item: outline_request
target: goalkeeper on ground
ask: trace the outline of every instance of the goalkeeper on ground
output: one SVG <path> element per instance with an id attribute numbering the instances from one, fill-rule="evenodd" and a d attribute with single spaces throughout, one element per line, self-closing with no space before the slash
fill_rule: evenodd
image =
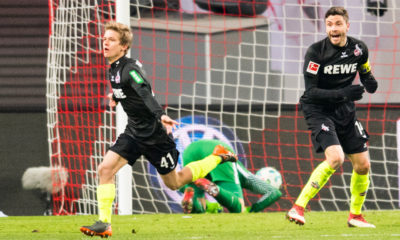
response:
<path id="1" fill-rule="evenodd" d="M 273 187 L 257 177 L 249 171 L 239 162 L 233 163 L 229 162 L 218 166 L 209 173 L 205 178 L 199 179 L 193 183 L 188 184 L 180 190 L 184 192 L 182 206 L 184 213 L 194 213 L 217 212 L 222 209 L 218 206 L 220 204 L 232 213 L 251 212 L 260 212 L 278 200 L 282 195 L 279 189 Z M 185 166 L 190 163 L 204 158 L 211 154 L 217 145 L 221 145 L 233 152 L 233 151 L 228 145 L 221 141 L 215 140 L 200 140 L 190 144 L 183 152 L 183 165 Z M 263 195 L 257 202 L 246 208 L 243 199 L 243 188 L 249 190 L 254 193 Z M 217 200 L 218 204 L 206 201 L 204 197 L 205 191 Z"/>

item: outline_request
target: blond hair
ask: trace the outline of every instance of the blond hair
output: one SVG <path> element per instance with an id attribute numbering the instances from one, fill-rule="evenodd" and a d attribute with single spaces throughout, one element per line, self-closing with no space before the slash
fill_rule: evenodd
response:
<path id="1" fill-rule="evenodd" d="M 112 30 L 119 33 L 120 38 L 119 39 L 121 45 L 123 46 L 127 46 L 126 52 L 128 50 L 129 50 L 133 40 L 133 35 L 130 28 L 127 25 L 113 21 L 109 21 L 111 22 L 107 22 L 105 26 L 105 31 L 110 30 Z"/>

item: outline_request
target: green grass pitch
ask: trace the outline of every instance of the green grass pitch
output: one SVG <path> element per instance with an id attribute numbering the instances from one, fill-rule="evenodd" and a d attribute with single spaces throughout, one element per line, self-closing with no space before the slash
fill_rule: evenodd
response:
<path id="1" fill-rule="evenodd" d="M 219 214 L 184 215 L 180 214 L 151 214 L 120 216 L 114 215 L 112 224 L 113 232 L 112 239 L 227 239 L 231 240 L 242 239 L 250 240 L 257 239 L 360 239 L 386 239 L 400 239 L 400 211 L 368 211 L 364 213 L 367 220 L 376 225 L 377 229 L 363 229 L 349 228 L 346 223 L 348 212 L 306 212 L 306 225 L 299 226 L 286 220 L 284 212 L 280 212 L 249 214 L 231 214 L 227 213 Z M 0 239 L 24 240 L 29 239 L 53 239 L 58 240 L 63 239 L 67 240 L 76 239 L 100 239 L 100 237 L 91 237 L 83 235 L 79 230 L 80 225 L 91 225 L 98 217 L 89 214 L 88 216 L 46 216 L 24 217 L 10 217 L 0 218 Z"/>

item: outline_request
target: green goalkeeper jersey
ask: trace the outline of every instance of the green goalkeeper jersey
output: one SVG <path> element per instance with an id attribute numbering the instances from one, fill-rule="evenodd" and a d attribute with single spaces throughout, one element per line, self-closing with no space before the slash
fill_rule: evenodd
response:
<path id="1" fill-rule="evenodd" d="M 185 166 L 191 162 L 200 160 L 212 154 L 214 149 L 216 145 L 221 145 L 225 147 L 234 153 L 233 149 L 227 144 L 221 141 L 217 140 L 199 140 L 194 142 L 193 142 L 184 150 L 182 158 L 183 158 L 183 165 Z M 225 162 L 227 163 L 220 164 L 213 170 L 207 175 L 207 178 L 213 182 L 220 181 L 232 182 L 239 183 L 238 174 L 236 170 L 236 166 L 230 162 Z"/>

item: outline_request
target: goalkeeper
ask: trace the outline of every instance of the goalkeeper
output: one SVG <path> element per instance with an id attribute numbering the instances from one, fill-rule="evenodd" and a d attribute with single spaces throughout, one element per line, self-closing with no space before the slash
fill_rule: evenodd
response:
<path id="1" fill-rule="evenodd" d="M 373 224 L 368 223 L 361 214 L 362 207 L 365 200 L 370 181 L 369 182 L 370 159 L 367 146 L 368 134 L 357 119 L 355 103 L 353 102 L 361 99 L 365 90 L 369 93 L 373 93 L 377 90 L 378 84 L 371 72 L 368 57 L 368 49 L 364 42 L 346 35 L 349 30 L 348 13 L 343 7 L 332 7 L 325 13 L 326 38 L 311 45 L 307 51 L 303 70 L 306 89 L 300 100 L 305 119 L 309 128 L 312 132 L 312 142 L 317 152 L 324 152 L 326 160 L 321 163 L 312 173 L 293 206 L 286 215 L 289 220 L 301 225 L 305 224 L 304 209 L 308 203 L 320 190 L 324 186 L 335 171 L 344 163 L 345 153 L 353 165 L 353 170 L 350 185 L 351 196 L 350 211 L 347 223 L 349 227 L 357 227 L 376 228 Z M 352 84 L 358 72 L 363 86 Z"/>
<path id="2" fill-rule="evenodd" d="M 230 213 L 253 212 L 260 212 L 278 200 L 281 196 L 279 189 L 273 187 L 257 177 L 250 172 L 238 161 L 237 163 L 228 163 L 218 166 L 214 169 L 204 178 L 199 179 L 193 183 L 187 184 L 181 191 L 185 190 L 182 202 L 182 206 L 184 213 L 196 213 L 215 212 L 220 204 L 228 209 Z M 212 153 L 216 145 L 221 145 L 233 152 L 233 151 L 226 143 L 216 140 L 200 140 L 190 144 L 183 152 L 183 165 L 185 166 L 193 162 L 197 161 L 206 157 Z M 259 200 L 250 207 L 246 208 L 243 199 L 243 188 L 247 189 L 254 193 L 263 195 Z M 204 194 L 206 192 L 216 199 L 219 204 L 212 203 L 205 201 Z"/>

